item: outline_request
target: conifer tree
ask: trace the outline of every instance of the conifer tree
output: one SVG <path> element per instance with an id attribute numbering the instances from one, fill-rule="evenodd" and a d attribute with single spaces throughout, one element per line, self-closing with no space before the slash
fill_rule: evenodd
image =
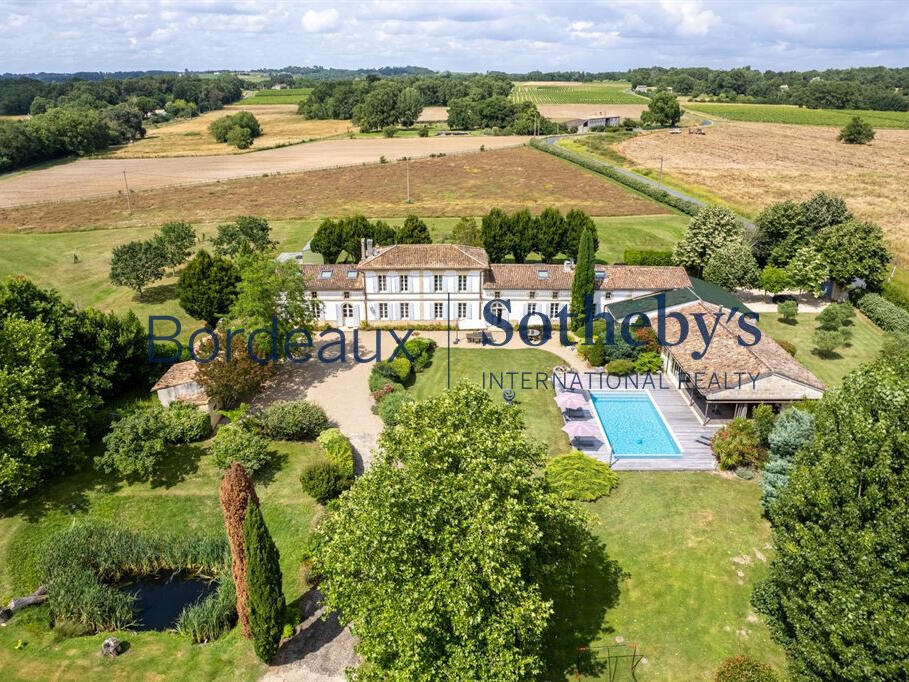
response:
<path id="1" fill-rule="evenodd" d="M 574 315 L 573 326 L 577 329 L 584 325 L 585 300 L 588 295 L 593 296 L 595 284 L 594 277 L 594 256 L 592 236 L 590 230 L 583 230 L 581 236 L 577 262 L 574 274 L 570 312 Z"/>
<path id="2" fill-rule="evenodd" d="M 245 549 L 247 585 L 250 629 L 256 654 L 263 662 L 270 662 L 277 651 L 281 636 L 285 609 L 285 602 L 282 587 L 282 577 L 279 561 L 279 554 L 265 523 L 258 504 L 252 503 L 247 506 L 243 530 Z"/>

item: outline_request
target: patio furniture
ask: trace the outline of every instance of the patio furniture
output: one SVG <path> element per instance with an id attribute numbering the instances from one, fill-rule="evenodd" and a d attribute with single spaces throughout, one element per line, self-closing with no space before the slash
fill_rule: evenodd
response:
<path id="1" fill-rule="evenodd" d="M 696 443 L 708 446 L 712 445 L 711 444 L 711 439 L 708 437 L 703 435 L 696 438 Z"/>
<path id="2" fill-rule="evenodd" d="M 571 440 L 594 439 L 598 439 L 600 432 L 592 420 L 568 421 L 561 429 L 569 436 Z"/>

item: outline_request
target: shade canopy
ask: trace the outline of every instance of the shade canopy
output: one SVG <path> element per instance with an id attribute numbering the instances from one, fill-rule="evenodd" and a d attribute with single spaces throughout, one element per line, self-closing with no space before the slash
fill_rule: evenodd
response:
<path id="1" fill-rule="evenodd" d="M 568 434 L 570 438 L 594 438 L 599 437 L 600 433 L 598 429 L 592 420 L 587 420 L 583 421 L 568 421 L 561 429 Z"/>
<path id="2" fill-rule="evenodd" d="M 561 409 L 578 409 L 586 406 L 587 402 L 586 398 L 580 393 L 565 392 L 558 395 L 555 399 Z"/>

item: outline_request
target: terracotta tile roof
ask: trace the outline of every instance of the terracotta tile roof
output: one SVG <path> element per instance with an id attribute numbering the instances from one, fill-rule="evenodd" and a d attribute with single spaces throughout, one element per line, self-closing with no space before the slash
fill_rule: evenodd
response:
<path id="1" fill-rule="evenodd" d="M 683 267 L 674 266 L 648 266 L 611 265 L 607 266 L 597 266 L 594 270 L 607 273 L 604 279 L 596 278 L 596 285 L 597 289 L 612 290 L 665 290 L 682 288 L 691 286 L 691 281 Z"/>
<path id="2" fill-rule="evenodd" d="M 574 274 L 573 269 L 566 272 L 562 265 L 532 264 L 491 264 L 486 272 L 484 284 L 484 289 L 519 290 L 571 290 Z M 541 278 L 540 273 L 546 273 Z"/>
<path id="3" fill-rule="evenodd" d="M 756 377 L 779 376 L 824 391 L 825 385 L 774 341 L 769 335 L 762 333 L 758 344 L 748 347 L 740 345 L 738 341 L 740 334 L 747 340 L 751 339 L 750 335 L 743 332 L 739 326 L 740 313 L 731 314 L 728 309 L 700 301 L 675 311 L 684 315 L 688 323 L 688 334 L 682 343 L 666 349 L 682 369 L 694 382 L 694 374 L 699 373 L 698 387 L 704 395 L 723 390 L 725 386 L 709 385 L 711 375 L 716 375 L 722 383 L 724 374 L 732 382 L 738 382 L 737 372 L 748 373 Z M 692 358 L 692 352 L 703 352 L 704 342 L 696 324 L 694 313 L 702 313 L 708 329 L 713 327 L 714 316 L 718 311 L 723 313 L 705 356 L 699 359 Z M 670 316 L 666 324 L 666 339 L 673 341 L 679 338 L 679 322 Z M 801 396 L 780 396 L 780 399 L 796 399 Z M 749 378 L 745 376 L 741 381 L 748 382 Z"/>
<path id="4" fill-rule="evenodd" d="M 320 265 L 316 264 L 304 264 L 301 268 L 307 289 L 311 291 L 330 290 L 334 291 L 341 290 L 364 290 L 364 279 L 362 273 L 357 270 L 357 266 L 350 264 Z M 349 277 L 347 273 L 355 273 L 354 277 Z"/>
<path id="5" fill-rule="evenodd" d="M 184 384 L 195 380 L 197 370 L 197 366 L 195 362 L 191 360 L 173 364 L 151 388 L 151 392 L 155 392 L 162 389 L 169 388 Z"/>
<path id="6" fill-rule="evenodd" d="M 485 269 L 490 264 L 484 248 L 452 244 L 400 244 L 387 247 L 375 255 L 360 261 L 358 267 L 362 269 L 432 268 L 463 269 Z"/>

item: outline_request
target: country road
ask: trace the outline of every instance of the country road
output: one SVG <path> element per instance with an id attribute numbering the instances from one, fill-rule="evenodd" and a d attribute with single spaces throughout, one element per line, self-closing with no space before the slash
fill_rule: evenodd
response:
<path id="1" fill-rule="evenodd" d="M 425 157 L 431 154 L 455 154 L 479 151 L 481 146 L 488 150 L 523 145 L 529 138 L 525 136 L 460 136 L 456 137 L 349 139 L 321 141 L 237 155 L 165 158 L 113 159 L 81 159 L 40 169 L 0 176 L 0 208 L 50 201 L 73 200 L 114 195 L 128 187 L 131 192 L 175 185 L 210 183 L 237 178 L 278 173 L 289 173 L 379 162 L 381 156 L 391 162 L 402 157 Z"/>

